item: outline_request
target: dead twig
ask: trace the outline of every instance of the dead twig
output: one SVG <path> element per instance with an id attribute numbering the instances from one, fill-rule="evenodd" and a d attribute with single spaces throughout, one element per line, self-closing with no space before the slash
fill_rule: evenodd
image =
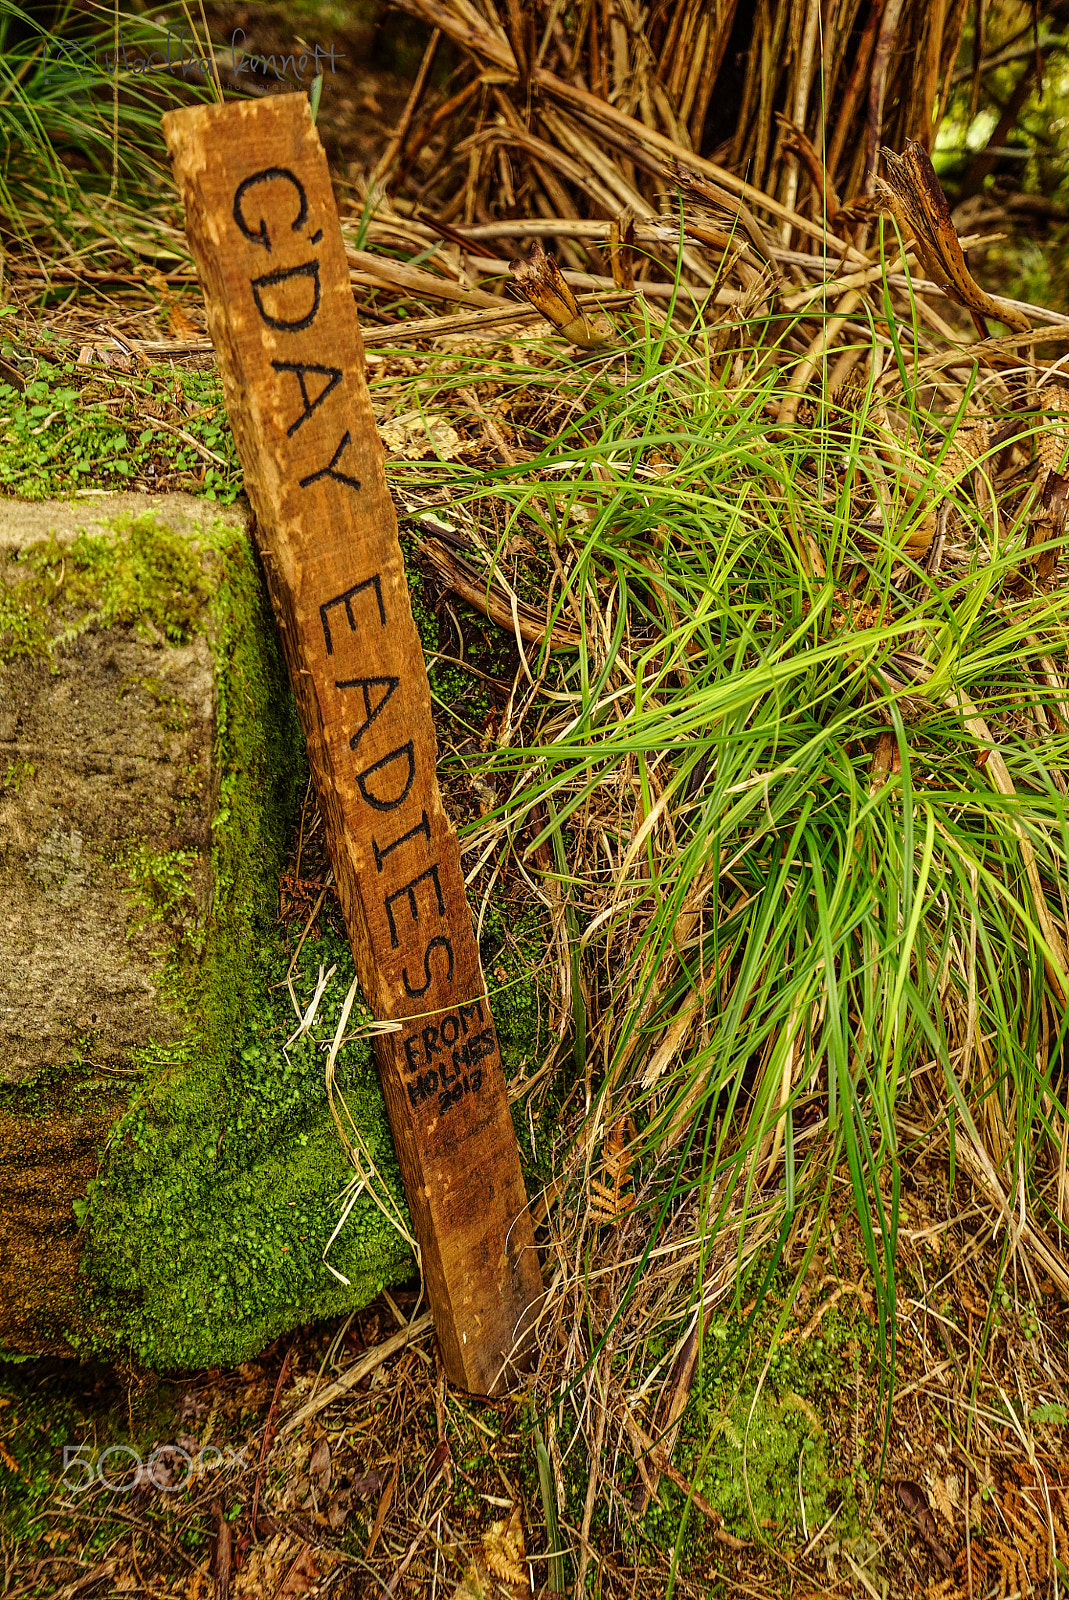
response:
<path id="1" fill-rule="evenodd" d="M 366 1353 L 338 1379 L 307 1401 L 278 1431 L 278 1438 L 286 1437 L 302 1428 L 308 1421 L 349 1392 L 393 1355 L 433 1330 L 433 1316 L 429 1311 Z"/>

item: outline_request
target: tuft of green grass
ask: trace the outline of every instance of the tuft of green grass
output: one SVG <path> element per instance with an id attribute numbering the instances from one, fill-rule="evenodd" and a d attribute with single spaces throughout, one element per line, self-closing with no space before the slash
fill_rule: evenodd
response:
<path id="1" fill-rule="evenodd" d="M 187 70 L 193 55 L 188 35 L 184 53 L 172 38 L 172 52 L 179 69 L 160 69 L 167 52 L 168 28 L 152 19 L 107 12 L 93 17 L 71 0 L 47 8 L 19 6 L 14 0 L 0 0 L 0 143 L 7 154 L 0 170 L 0 227 L 24 246 L 44 246 L 51 255 L 66 256 L 85 241 L 112 241 L 134 260 L 170 187 L 159 123 L 161 111 L 211 93 L 199 73 Z M 144 64 L 155 57 L 154 71 L 146 73 Z"/>
<path id="2" fill-rule="evenodd" d="M 775 1217 L 773 1266 L 796 1222 L 820 1225 L 835 1173 L 848 1175 L 871 1277 L 881 1384 L 895 1369 L 898 1211 L 906 1108 L 951 1130 L 950 1182 L 964 1165 L 997 1210 L 1015 1194 L 1029 1248 L 1047 1272 L 1067 1273 L 1057 1197 L 1064 1174 L 1065 1087 L 1058 1065 L 1069 1014 L 1064 884 L 1069 853 L 1068 586 L 1038 582 L 1026 544 L 1036 473 L 1009 472 L 991 442 L 963 455 L 978 409 L 997 426 L 1016 417 L 1018 469 L 1050 426 L 967 355 L 940 391 L 929 380 L 939 361 L 886 297 L 883 321 L 866 307 L 848 336 L 862 355 L 860 374 L 831 393 L 821 377 L 785 411 L 784 353 L 798 330 L 790 318 L 685 327 L 641 306 L 609 355 L 571 363 L 538 348 L 479 359 L 481 394 L 512 430 L 514 465 L 411 465 L 396 478 L 485 548 L 511 587 L 550 556 L 543 609 L 583 634 L 580 649 L 533 652 L 508 741 L 486 755 L 501 802 L 493 818 L 552 911 L 590 1108 L 566 1168 L 572 1259 L 600 1261 L 602 1214 L 587 1203 L 600 1149 L 625 1114 L 639 1131 L 630 1156 L 642 1215 L 627 1293 L 649 1305 L 644 1279 L 673 1230 L 696 1252 L 657 1315 L 690 1316 L 726 1216 Z M 420 403 L 447 412 L 475 357 L 419 363 Z M 602 1323 L 581 1346 L 587 1361 L 611 1335 Z M 611 1329 L 630 1314 L 617 1299 Z M 398 367 L 394 389 L 415 381 Z"/>

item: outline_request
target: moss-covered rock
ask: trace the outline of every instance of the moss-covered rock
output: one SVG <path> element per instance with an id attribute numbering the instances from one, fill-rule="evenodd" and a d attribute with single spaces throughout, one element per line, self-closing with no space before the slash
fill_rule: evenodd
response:
<path id="1" fill-rule="evenodd" d="M 285 982 L 290 960 L 277 937 L 268 937 L 245 973 L 254 977 L 240 1032 L 224 1038 L 194 1029 L 187 1041 L 148 1060 L 145 1086 L 114 1129 L 107 1164 L 87 1200 L 89 1317 L 82 1343 L 109 1343 L 116 1327 L 139 1360 L 160 1368 L 240 1361 L 290 1326 L 363 1305 L 384 1287 L 412 1275 L 412 1252 L 369 1196 L 359 1197 L 334 1245 L 327 1249 L 341 1215 L 341 1195 L 353 1177 L 334 1129 L 324 1086 L 324 1055 L 353 972 L 348 945 L 329 931 L 310 949 L 307 943 L 291 979 L 303 1006 L 314 995 L 319 964 L 336 970 L 320 1001 L 319 1020 L 303 1038 L 286 1044 L 298 1025 Z M 404 1213 L 404 1201 L 381 1093 L 368 1045 L 357 1038 L 340 1052 L 335 1079 L 374 1162 L 372 1181 Z"/>
<path id="2" fill-rule="evenodd" d="M 91 529 L 82 507 L 35 507 L 29 522 L 4 508 L 0 581 L 0 724 L 5 899 L 32 933 L 0 972 L 0 1159 L 5 1167 L 3 1341 L 12 1350 L 123 1349 L 160 1368 L 239 1360 L 292 1324 L 360 1304 L 413 1269 L 409 1248 L 369 1196 L 358 1198 L 332 1254 L 333 1274 L 322 1260 L 351 1171 L 336 1137 L 324 1088 L 323 1051 L 353 972 L 343 938 L 308 941 L 289 980 L 302 1010 L 314 994 L 318 963 L 337 969 L 320 1000 L 318 1025 L 287 1048 L 296 1023 L 287 980 L 291 957 L 276 921 L 279 873 L 305 771 L 299 730 L 252 552 L 240 518 L 173 497 L 109 526 L 110 502 L 96 505 Z M 336 1075 L 384 1183 L 404 1210 L 383 1103 L 368 1045 L 358 1037 L 341 1049 Z"/>

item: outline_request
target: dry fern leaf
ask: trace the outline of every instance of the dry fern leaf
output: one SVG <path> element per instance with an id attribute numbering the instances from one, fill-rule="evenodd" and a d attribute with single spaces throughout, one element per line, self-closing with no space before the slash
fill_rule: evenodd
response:
<path id="1" fill-rule="evenodd" d="M 525 1560 L 525 1547 L 523 1529 L 518 1508 L 514 1508 L 508 1520 L 494 1521 L 483 1537 L 483 1557 L 491 1572 L 498 1578 L 513 1585 L 529 1585 L 529 1578 Z"/>
<path id="2" fill-rule="evenodd" d="M 594 1214 L 605 1221 L 616 1221 L 628 1213 L 635 1204 L 630 1169 L 633 1156 L 630 1146 L 635 1137 L 635 1128 L 631 1118 L 627 1117 L 615 1123 L 609 1133 L 602 1156 L 601 1168 L 603 1177 L 591 1179 L 589 1183 L 589 1203 Z"/>
<path id="3" fill-rule="evenodd" d="M 1026 548 L 1044 547 L 1032 558 L 1037 577 L 1042 581 L 1050 580 L 1057 563 L 1058 543 L 1064 533 L 1069 512 L 1069 468 L 1066 464 L 1069 453 L 1069 392 L 1064 385 L 1056 382 L 1043 398 L 1044 409 L 1055 412 L 1055 417 L 1039 434 L 1036 450 L 1036 483 L 1039 489 L 1038 500 L 1031 514 Z"/>
<path id="4" fill-rule="evenodd" d="M 523 1528 L 518 1508 L 514 1508 L 508 1519 L 493 1522 L 483 1535 L 481 1552 L 465 1572 L 453 1594 L 453 1600 L 497 1600 L 504 1595 L 510 1600 L 528 1600 L 532 1593 L 529 1571 L 526 1564 Z"/>
<path id="5" fill-rule="evenodd" d="M 958 479 L 965 481 L 990 451 L 992 440 L 992 424 L 987 412 L 980 404 L 973 403 L 968 406 L 954 430 L 941 465 L 940 474 L 949 489 L 951 482 Z"/>
<path id="6" fill-rule="evenodd" d="M 1056 413 L 1039 435 L 1037 446 L 1037 459 L 1041 468 L 1046 468 L 1049 472 L 1060 473 L 1066 470 L 1066 460 L 1069 453 L 1069 388 L 1056 381 L 1043 396 L 1043 409 Z"/>
<path id="7" fill-rule="evenodd" d="M 912 236 L 925 271 L 952 299 L 969 311 L 981 336 L 987 337 L 986 317 L 991 317 L 1020 332 L 1030 332 L 1030 322 L 1019 312 L 999 304 L 972 278 L 951 216 L 950 208 L 927 153 L 919 143 L 909 140 L 901 156 L 885 148 L 883 154 L 887 171 L 887 180 L 878 180 L 878 190 L 904 233 Z"/>
<path id="8" fill-rule="evenodd" d="M 1060 1485 L 1048 1483 L 1045 1488 L 1035 1483 L 1028 1467 L 1020 1465 L 1015 1469 L 1020 1484 L 1012 1484 L 1004 1494 L 1001 1509 L 1010 1539 L 994 1537 L 989 1542 L 999 1565 L 999 1596 L 1005 1600 L 1015 1592 L 1026 1594 L 1033 1592 L 1034 1586 L 1051 1579 L 1057 1562 L 1064 1564 L 1069 1548 L 1069 1497 Z M 1052 1547 L 1051 1526 L 1054 1534 Z M 1050 1522 L 1047 1508 L 1049 1500 Z"/>

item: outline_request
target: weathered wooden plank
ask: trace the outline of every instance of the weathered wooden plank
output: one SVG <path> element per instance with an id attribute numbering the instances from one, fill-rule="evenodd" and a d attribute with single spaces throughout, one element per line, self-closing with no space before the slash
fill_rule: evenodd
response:
<path id="1" fill-rule="evenodd" d="M 169 113 L 163 124 L 207 303 L 208 319 L 324 817 L 339 894 L 363 992 L 377 1019 L 403 1025 L 377 1039 L 377 1059 L 446 1369 L 453 1380 L 478 1393 L 492 1390 L 511 1351 L 518 1358 L 542 1287 L 494 1028 L 468 908 L 456 836 L 441 804 L 428 684 L 365 380 L 361 339 L 326 161 L 304 95 Z"/>

